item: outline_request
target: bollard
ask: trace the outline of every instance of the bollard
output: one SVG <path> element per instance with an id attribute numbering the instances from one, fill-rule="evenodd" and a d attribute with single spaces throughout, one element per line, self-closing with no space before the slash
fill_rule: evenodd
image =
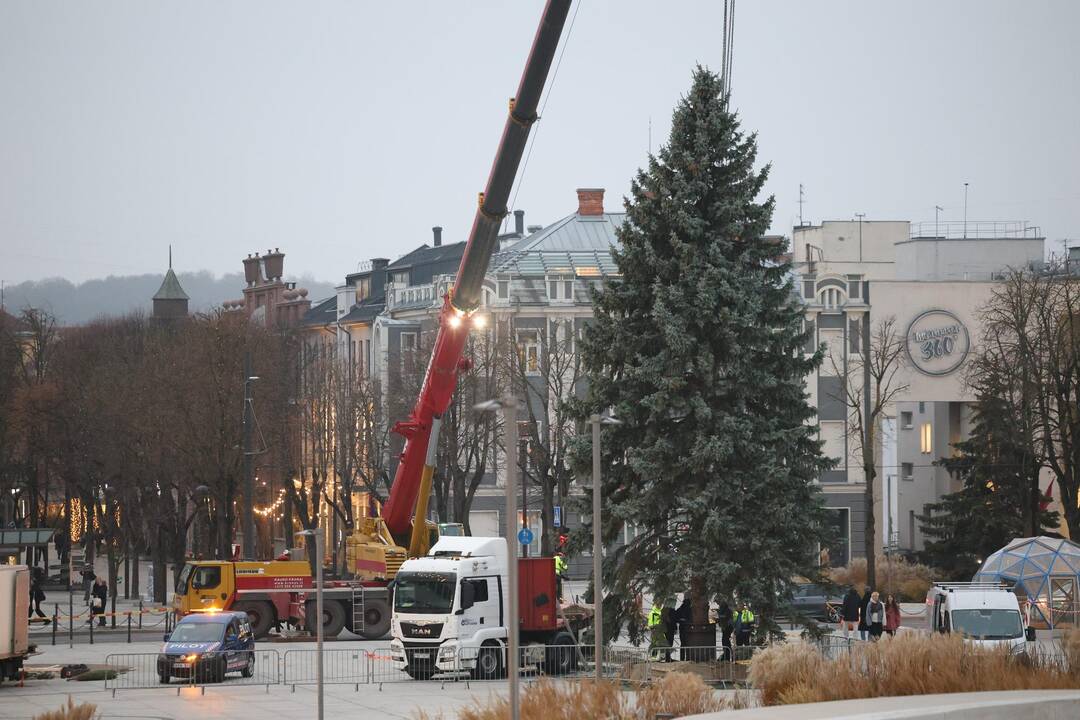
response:
<path id="1" fill-rule="evenodd" d="M 52 620 L 51 645 L 56 646 L 56 636 L 58 620 L 58 603 L 54 603 L 54 614 Z"/>
<path id="2" fill-rule="evenodd" d="M 90 614 L 89 627 L 90 625 L 89 642 L 90 644 L 94 644 L 94 633 L 95 617 L 92 611 Z"/>
<path id="3" fill-rule="evenodd" d="M 127 610 L 126 616 L 127 614 L 127 643 L 130 644 L 131 642 L 131 612 Z"/>
<path id="4" fill-rule="evenodd" d="M 69 648 L 73 648 L 73 620 L 74 622 L 73 614 L 72 594 L 69 590 L 69 615 L 68 613 L 69 621 Z"/>
<path id="5" fill-rule="evenodd" d="M 140 598 L 139 605 L 139 612 L 138 627 L 141 631 L 142 628 L 143 616 L 143 602 Z"/>

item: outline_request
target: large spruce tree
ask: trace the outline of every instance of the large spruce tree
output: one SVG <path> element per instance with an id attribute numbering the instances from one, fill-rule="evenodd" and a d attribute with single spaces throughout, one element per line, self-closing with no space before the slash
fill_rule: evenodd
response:
<path id="1" fill-rule="evenodd" d="M 814 415 L 805 392 L 806 377 L 821 361 L 820 351 L 807 355 L 803 313 L 793 290 L 786 247 L 767 236 L 774 199 L 757 202 L 769 169 L 755 170 L 756 137 L 742 132 L 717 74 L 698 67 L 691 89 L 674 110 L 669 141 L 634 179 L 615 259 L 621 276 L 594 293 L 595 317 L 580 345 L 590 384 L 587 397 L 578 409 L 582 417 L 611 409 L 623 424 L 604 426 L 603 529 L 606 543 L 614 543 L 628 525 L 638 533 L 631 543 L 605 559 L 607 635 L 612 636 L 628 620 L 632 636 L 640 632 L 635 601 L 641 591 L 661 597 L 690 592 L 695 623 L 707 623 L 709 600 L 718 595 L 747 601 L 766 625 L 773 621 L 796 575 L 816 576 L 819 544 L 825 540 L 825 517 L 814 481 L 831 463 L 821 455 Z M 580 436 L 578 468 L 588 473 L 588 435 Z"/>

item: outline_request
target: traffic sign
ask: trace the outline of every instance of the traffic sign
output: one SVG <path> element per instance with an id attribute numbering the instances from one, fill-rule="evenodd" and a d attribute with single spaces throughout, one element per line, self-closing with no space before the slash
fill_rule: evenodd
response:
<path id="1" fill-rule="evenodd" d="M 554 506 L 553 519 L 553 523 L 556 528 L 562 527 L 562 510 L 561 506 Z"/>
<path id="2" fill-rule="evenodd" d="M 530 545 L 533 541 L 534 537 L 532 531 L 527 527 L 523 527 L 519 532 L 517 536 L 520 544 L 525 545 Z"/>

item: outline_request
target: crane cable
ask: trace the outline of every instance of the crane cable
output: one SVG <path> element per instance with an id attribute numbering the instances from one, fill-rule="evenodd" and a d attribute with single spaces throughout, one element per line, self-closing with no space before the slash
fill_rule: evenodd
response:
<path id="1" fill-rule="evenodd" d="M 549 83 L 537 116 L 537 120 L 542 119 L 547 104 L 553 92 L 563 57 L 569 44 L 578 12 L 584 0 L 579 0 L 575 7 L 558 57 Z M 516 205 L 517 198 L 522 186 L 532 151 L 542 124 L 536 123 L 530 137 L 528 148 L 518 177 L 512 200 L 503 221 L 503 228 L 499 231 L 502 232 Z"/>

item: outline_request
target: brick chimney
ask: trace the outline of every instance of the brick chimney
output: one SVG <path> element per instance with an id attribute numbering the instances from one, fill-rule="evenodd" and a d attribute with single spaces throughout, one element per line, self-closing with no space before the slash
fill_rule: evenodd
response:
<path id="1" fill-rule="evenodd" d="M 600 216 L 604 214 L 603 200 L 604 192 L 604 188 L 577 188 L 578 202 L 578 214 L 582 216 Z"/>
<path id="2" fill-rule="evenodd" d="M 525 226 L 524 219 L 525 211 L 520 209 L 514 211 L 515 225 L 515 231 L 517 235 L 524 237 L 525 231 Z"/>
<path id="3" fill-rule="evenodd" d="M 433 234 L 433 247 L 440 247 L 442 243 L 442 232 L 443 228 L 440 226 L 435 226 L 432 228 Z"/>

